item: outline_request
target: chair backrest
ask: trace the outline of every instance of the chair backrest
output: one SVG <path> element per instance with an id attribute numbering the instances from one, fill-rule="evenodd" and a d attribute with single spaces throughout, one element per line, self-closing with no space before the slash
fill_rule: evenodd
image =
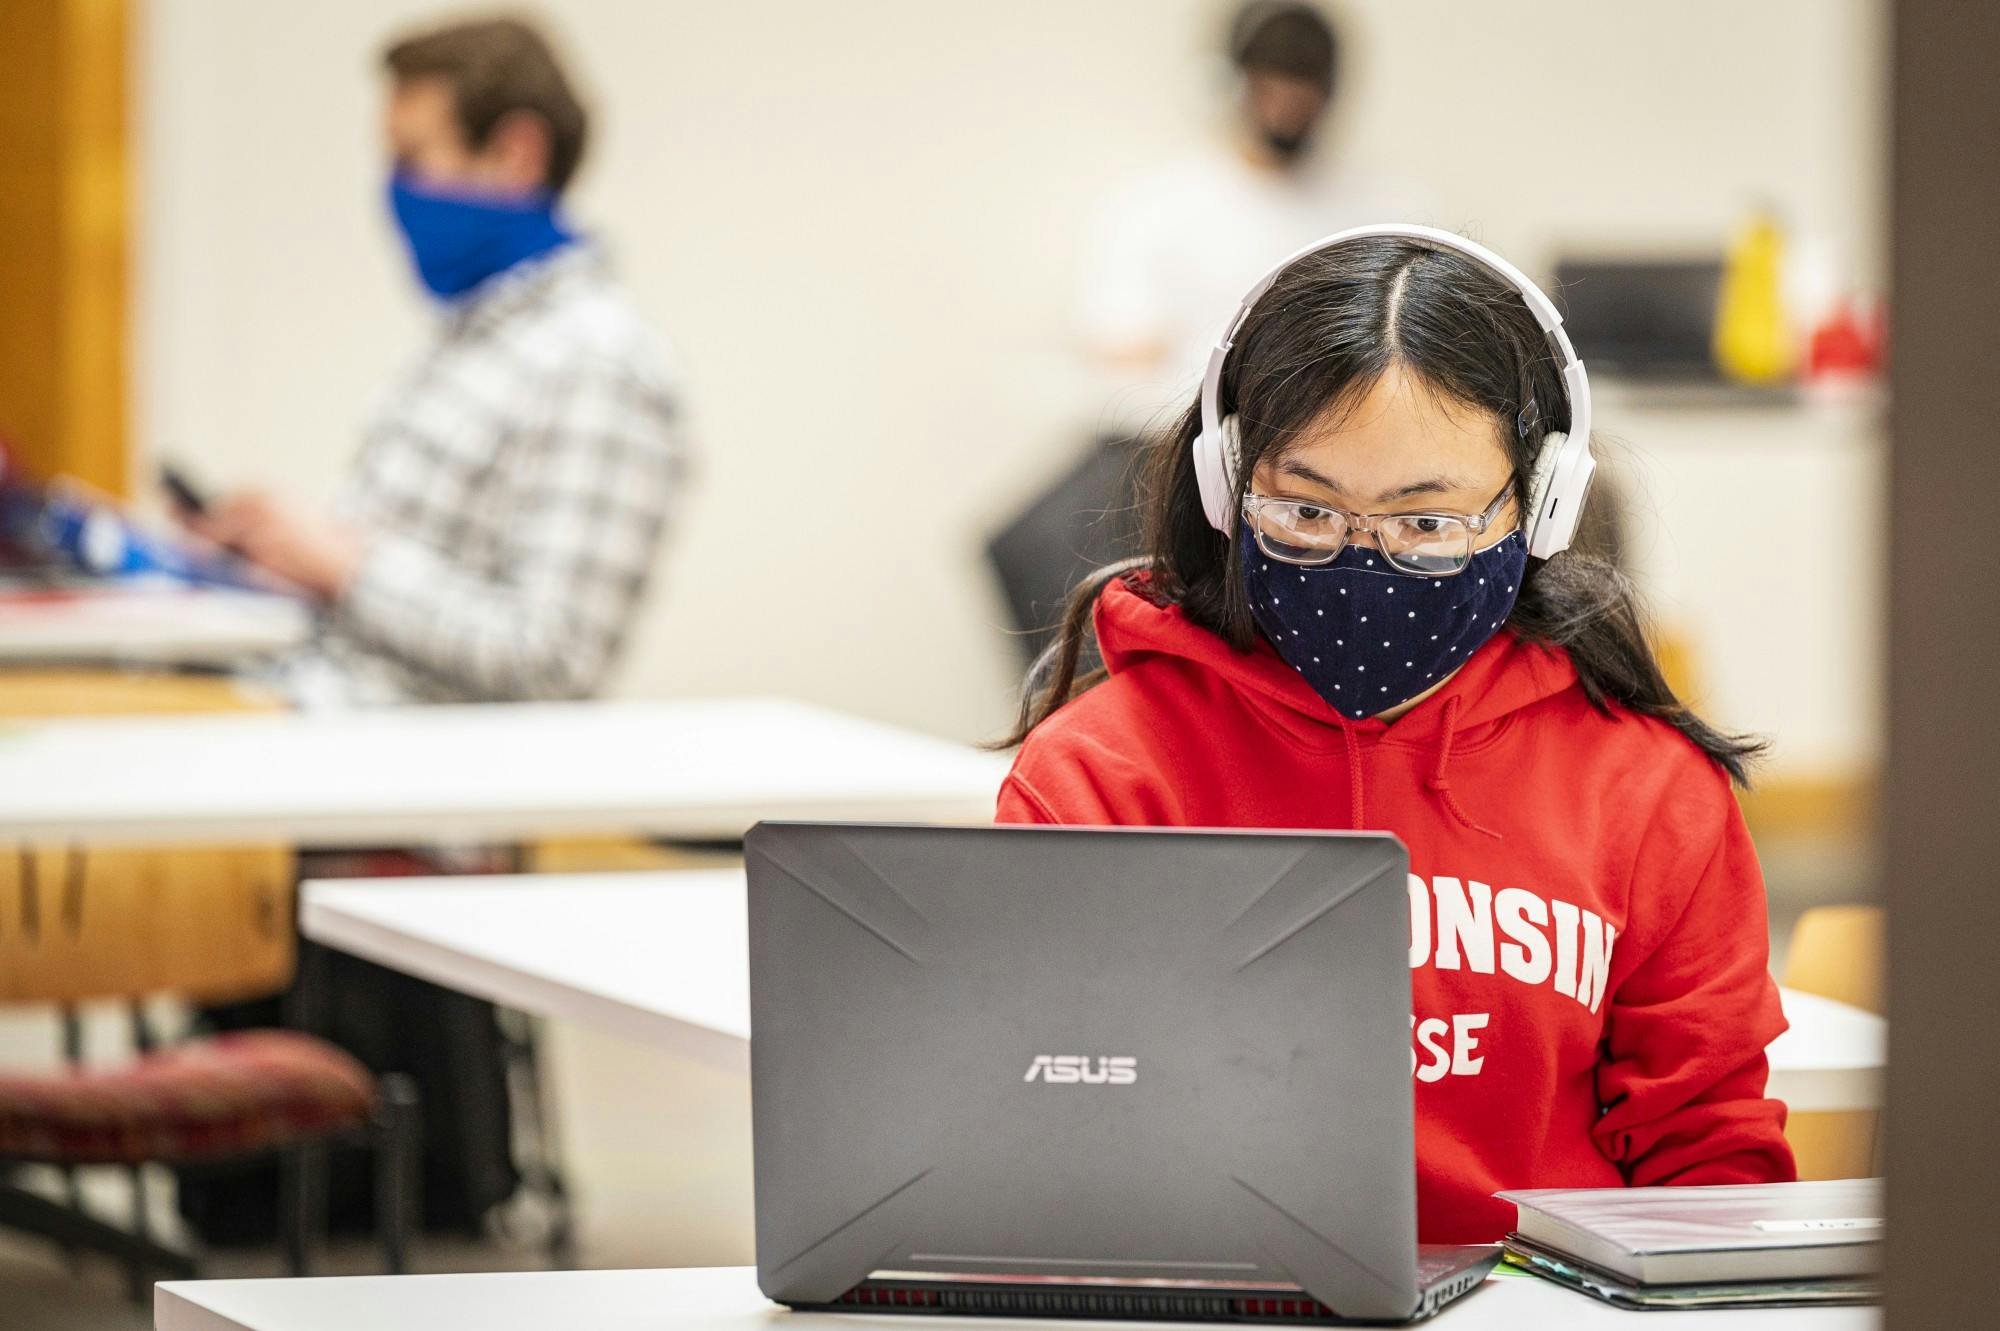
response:
<path id="1" fill-rule="evenodd" d="M 0 1003 L 66 1003 L 171 993 L 202 1001 L 223 1001 L 275 992 L 287 985 L 295 965 L 294 856 L 287 847 L 92 848 L 0 844 Z M 0 672 L 0 718 L 270 710 L 280 701 L 216 677 L 132 673 L 114 670 L 25 670 Z"/>
<path id="2" fill-rule="evenodd" d="M 1818 907 L 1807 911 L 1796 923 L 1787 949 L 1783 982 L 1788 987 L 1879 1013 L 1885 1009 L 1884 973 L 1885 923 L 1881 906 L 1852 904 Z"/>
<path id="3" fill-rule="evenodd" d="M 293 907 L 294 863 L 288 848 L 125 848 L 87 851 L 66 847 L 0 847 L 0 1002 L 68 1003 L 172 993 L 203 1001 L 223 1001 L 273 993 L 288 984 L 295 964 Z"/>
<path id="4" fill-rule="evenodd" d="M 1070 591 L 1095 569 L 1140 553 L 1137 477 L 1138 440 L 1095 440 L 1071 468 L 1041 492 L 988 541 L 987 556 L 1006 597 L 1024 662 L 1032 662 L 1052 637 Z"/>

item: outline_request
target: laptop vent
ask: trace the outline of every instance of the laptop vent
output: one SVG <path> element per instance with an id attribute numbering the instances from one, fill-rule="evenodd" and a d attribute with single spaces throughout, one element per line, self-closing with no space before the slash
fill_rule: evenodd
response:
<path id="1" fill-rule="evenodd" d="M 910 1285 L 870 1282 L 848 1291 L 835 1302 L 838 1307 L 989 1316 L 1068 1317 L 1208 1321 L 1337 1322 L 1332 1309 L 1312 1299 L 1229 1294 L 1206 1291 L 1140 1291 L 1006 1286 L 984 1287 Z"/>

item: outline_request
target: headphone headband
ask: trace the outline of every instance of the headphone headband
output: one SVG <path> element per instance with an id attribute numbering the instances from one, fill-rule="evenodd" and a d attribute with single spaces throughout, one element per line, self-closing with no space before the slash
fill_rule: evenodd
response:
<path id="1" fill-rule="evenodd" d="M 1488 248 L 1450 231 L 1412 224 L 1369 224 L 1342 230 L 1297 250 L 1267 271 L 1243 298 L 1209 357 L 1201 385 L 1202 433 L 1195 442 L 1197 476 L 1212 525 L 1225 532 L 1234 529 L 1234 458 L 1229 456 L 1220 409 L 1220 384 L 1227 356 L 1252 309 L 1286 270 L 1309 255 L 1359 239 L 1378 237 L 1407 238 L 1461 254 L 1487 268 L 1517 291 L 1557 352 L 1569 410 L 1569 430 L 1549 438 L 1576 440 L 1582 456 L 1548 457 L 1538 469 L 1537 492 L 1526 511 L 1531 529 L 1553 517 L 1554 507 L 1544 508 L 1541 494 L 1551 481 L 1560 488 L 1555 498 L 1572 500 L 1566 526 L 1537 542 L 1535 530 L 1530 532 L 1530 547 L 1541 558 L 1566 548 L 1593 466 L 1588 451 L 1592 410 L 1587 374 L 1563 326 L 1562 316 L 1542 289 L 1510 262 Z"/>

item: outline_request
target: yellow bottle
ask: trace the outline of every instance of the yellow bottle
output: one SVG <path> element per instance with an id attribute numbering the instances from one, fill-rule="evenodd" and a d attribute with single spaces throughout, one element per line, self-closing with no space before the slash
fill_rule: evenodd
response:
<path id="1" fill-rule="evenodd" d="M 1748 219 L 1731 244 L 1721 284 L 1712 350 L 1719 368 L 1731 379 L 1749 385 L 1772 385 L 1788 379 L 1794 368 L 1796 349 L 1783 302 L 1782 283 L 1784 236 L 1775 217 L 1761 209 Z"/>

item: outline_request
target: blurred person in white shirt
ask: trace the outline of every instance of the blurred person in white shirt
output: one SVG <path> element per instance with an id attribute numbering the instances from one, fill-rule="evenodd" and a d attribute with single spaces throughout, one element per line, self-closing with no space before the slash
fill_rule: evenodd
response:
<path id="1" fill-rule="evenodd" d="M 1225 42 L 1234 91 L 1225 121 L 1211 141 L 1126 183 L 1105 201 L 1092 223 L 1085 247 L 1078 315 L 1090 358 L 1129 389 L 1122 405 L 1142 412 L 1153 396 L 1176 401 L 1192 386 L 1242 291 L 1288 253 L 1338 229 L 1372 221 L 1434 221 L 1418 190 L 1337 167 L 1325 143 L 1341 83 L 1343 41 L 1330 19 L 1313 5 L 1285 0 L 1254 0 L 1234 13 Z"/>

